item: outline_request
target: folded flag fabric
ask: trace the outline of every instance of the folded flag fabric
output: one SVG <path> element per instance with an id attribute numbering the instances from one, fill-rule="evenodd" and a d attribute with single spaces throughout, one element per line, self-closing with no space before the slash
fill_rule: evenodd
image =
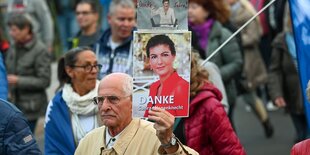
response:
<path id="1" fill-rule="evenodd" d="M 307 99 L 306 92 L 307 84 L 310 79 L 310 10 L 310 1 L 308 0 L 289 0 L 290 6 L 291 16 L 293 24 L 294 38 L 295 39 L 297 55 L 298 67 L 301 83 L 303 95 L 304 105 L 307 118 L 308 126 L 309 129 L 310 121 L 310 104 Z"/>

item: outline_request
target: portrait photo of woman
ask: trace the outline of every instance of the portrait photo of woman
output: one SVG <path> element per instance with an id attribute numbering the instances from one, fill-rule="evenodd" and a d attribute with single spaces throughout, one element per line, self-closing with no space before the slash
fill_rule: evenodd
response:
<path id="1" fill-rule="evenodd" d="M 188 27 L 187 9 L 188 7 L 188 0 L 139 0 L 137 4 L 137 29 L 140 30 L 183 30 L 187 31 Z"/>
<path id="2" fill-rule="evenodd" d="M 145 107 L 140 109 L 143 113 L 142 117 L 148 117 L 148 110 L 153 107 L 160 107 L 165 109 L 176 117 L 185 117 L 188 115 L 189 95 L 189 89 L 190 57 L 189 52 L 190 46 L 190 42 L 185 41 L 185 43 L 179 40 L 184 40 L 191 33 L 179 34 L 148 34 L 140 36 L 143 41 L 141 49 L 142 49 L 145 56 L 144 62 L 148 62 L 144 66 L 144 70 L 141 76 L 134 74 L 134 82 L 139 83 L 139 79 L 142 77 L 146 78 L 150 77 L 141 89 L 134 88 L 134 99 L 135 97 L 135 93 L 145 94 L 142 97 L 140 96 L 135 100 Z M 148 90 L 141 91 L 146 88 Z"/>
<path id="3" fill-rule="evenodd" d="M 163 0 L 162 3 L 163 6 L 158 8 L 159 9 L 152 8 L 151 12 L 152 16 L 153 18 L 153 16 L 158 15 L 160 16 L 160 20 L 159 24 L 161 24 L 158 26 L 163 25 L 174 25 L 176 21 L 175 12 L 174 14 L 174 9 L 170 7 L 169 0 Z M 153 25 L 154 27 L 154 24 Z"/>

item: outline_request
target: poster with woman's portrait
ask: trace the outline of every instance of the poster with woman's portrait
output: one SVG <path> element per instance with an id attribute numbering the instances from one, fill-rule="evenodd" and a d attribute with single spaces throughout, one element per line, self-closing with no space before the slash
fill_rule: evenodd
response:
<path id="1" fill-rule="evenodd" d="M 155 106 L 165 109 L 176 117 L 187 117 L 188 115 L 190 82 L 190 66 L 191 36 L 191 32 L 187 31 L 180 31 L 172 33 L 165 32 L 157 33 L 153 33 L 150 31 L 134 32 L 133 57 L 133 74 L 134 82 L 133 105 L 133 117 L 148 117 L 148 110 Z"/>
<path id="2" fill-rule="evenodd" d="M 188 1 L 186 0 L 138 0 L 137 9 L 137 18 L 138 30 L 142 29 L 169 30 L 187 30 L 188 28 L 187 12 L 188 5 Z"/>

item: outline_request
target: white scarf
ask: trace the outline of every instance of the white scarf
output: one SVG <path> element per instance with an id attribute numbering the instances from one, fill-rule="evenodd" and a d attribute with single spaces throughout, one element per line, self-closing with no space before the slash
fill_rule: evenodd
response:
<path id="1" fill-rule="evenodd" d="M 65 84 L 63 88 L 63 92 L 62 96 L 67 105 L 72 113 L 71 121 L 72 123 L 73 132 L 76 144 L 86 135 L 86 133 L 81 125 L 81 124 L 77 115 L 92 116 L 94 117 L 94 124 L 95 124 L 93 128 L 95 128 L 99 126 L 97 119 L 98 107 L 93 102 L 93 98 L 97 96 L 98 87 L 99 85 L 99 81 L 97 81 L 96 84 L 95 88 L 85 95 L 81 96 L 75 92 L 74 91 L 71 85 L 72 84 Z"/>

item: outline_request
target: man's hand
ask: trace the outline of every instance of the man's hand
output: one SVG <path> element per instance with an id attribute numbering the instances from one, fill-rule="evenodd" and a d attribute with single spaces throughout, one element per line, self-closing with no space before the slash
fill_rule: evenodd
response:
<path id="1" fill-rule="evenodd" d="M 285 107 L 286 105 L 286 103 L 283 97 L 278 97 L 275 99 L 275 103 L 277 107 Z"/>
<path id="2" fill-rule="evenodd" d="M 173 134 L 173 128 L 175 117 L 167 111 L 163 109 L 157 107 L 153 107 L 150 111 L 149 109 L 149 119 L 155 122 L 154 127 L 156 130 L 156 134 L 161 144 L 169 144 Z M 167 153 L 173 153 L 177 151 L 178 149 L 178 145 L 173 146 L 168 148 L 164 148 Z"/>
<path id="3" fill-rule="evenodd" d="M 16 85 L 18 81 L 18 76 L 17 75 L 9 74 L 8 73 L 7 78 L 9 85 Z"/>

